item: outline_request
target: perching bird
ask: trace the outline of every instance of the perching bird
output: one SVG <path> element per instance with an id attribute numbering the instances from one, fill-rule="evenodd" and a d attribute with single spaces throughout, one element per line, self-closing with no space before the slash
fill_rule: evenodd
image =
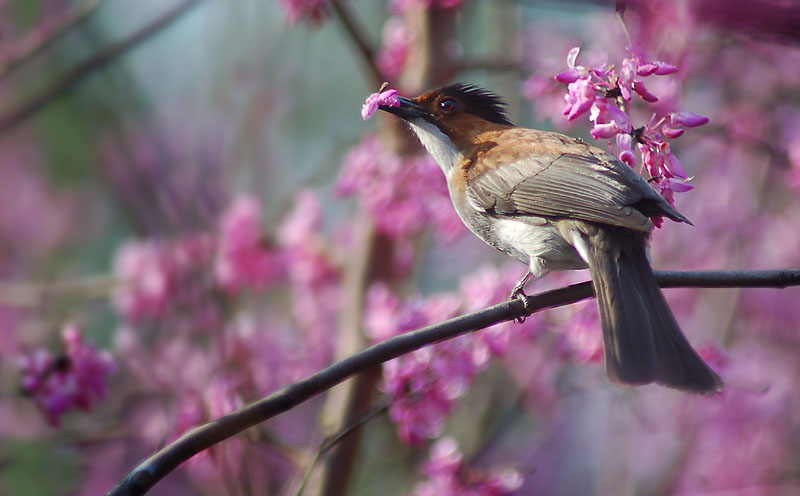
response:
<path id="1" fill-rule="evenodd" d="M 447 176 L 450 196 L 457 213 L 469 229 L 488 244 L 529 265 L 528 271 L 512 292 L 512 298 L 523 294 L 523 287 L 531 276 L 538 277 L 546 270 L 590 269 L 602 321 L 606 373 L 612 382 L 634 385 L 655 383 L 692 392 L 710 394 L 723 389 L 721 378 L 707 366 L 684 337 L 660 290 L 646 255 L 649 234 L 654 227 L 651 217 L 664 216 L 678 222 L 691 223 L 627 165 L 605 151 L 563 134 L 517 127 L 508 120 L 503 100 L 497 95 L 473 85 L 456 83 L 427 92 L 413 99 L 399 97 L 399 106 L 380 105 L 380 109 L 404 119 Z"/>

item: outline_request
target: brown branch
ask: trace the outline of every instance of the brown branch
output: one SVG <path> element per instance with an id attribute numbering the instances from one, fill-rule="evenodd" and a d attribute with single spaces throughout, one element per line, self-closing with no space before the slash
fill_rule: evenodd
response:
<path id="1" fill-rule="evenodd" d="M 53 298 L 68 296 L 89 300 L 107 298 L 117 283 L 114 277 L 108 275 L 87 277 L 73 280 L 38 283 L 22 283 L 0 282 L 0 306 L 24 308 L 37 308 L 45 302 Z"/>
<path id="2" fill-rule="evenodd" d="M 0 119 L 0 134 L 7 132 L 26 120 L 64 93 L 98 70 L 103 68 L 115 60 L 165 28 L 203 0 L 184 0 L 157 19 L 129 37 L 119 42 L 112 44 L 74 67 L 61 77 L 53 82 L 28 100 L 4 114 Z"/>
<path id="3" fill-rule="evenodd" d="M 363 62 L 367 69 L 373 87 L 376 89 L 382 84 L 384 78 L 377 66 L 375 59 L 375 53 L 374 44 L 369 41 L 364 31 L 355 17 L 343 0 L 335 0 L 330 2 L 334 12 L 361 56 Z"/>
<path id="4" fill-rule="evenodd" d="M 387 339 L 311 375 L 264 398 L 211 422 L 190 430 L 140 464 L 109 492 L 107 496 L 138 495 L 144 494 L 160 480 L 194 455 L 261 422 L 287 411 L 354 375 L 373 368 L 377 365 L 430 344 L 547 309 L 570 304 L 593 296 L 591 282 L 587 281 L 527 297 L 527 306 L 520 300 L 510 300 L 466 315 Z M 800 268 L 763 271 L 743 271 L 655 272 L 661 287 L 694 287 L 717 288 L 758 287 L 781 288 L 800 285 Z"/>
<path id="5" fill-rule="evenodd" d="M 103 0 L 87 0 L 75 9 L 55 21 L 53 26 L 49 27 L 48 32 L 43 35 L 33 31 L 20 42 L 16 48 L 21 48 L 20 52 L 0 62 L 0 79 L 5 78 L 15 70 L 36 56 L 58 40 L 64 35 L 87 19 L 90 14 L 98 7 Z"/>

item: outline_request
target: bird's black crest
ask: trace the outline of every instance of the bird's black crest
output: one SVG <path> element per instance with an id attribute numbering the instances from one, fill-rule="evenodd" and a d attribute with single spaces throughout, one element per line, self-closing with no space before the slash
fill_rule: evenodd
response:
<path id="1" fill-rule="evenodd" d="M 455 83 L 441 88 L 441 92 L 452 96 L 456 98 L 466 106 L 466 111 L 491 122 L 500 124 L 513 125 L 507 116 L 506 102 L 497 94 L 475 85 L 466 83 Z"/>

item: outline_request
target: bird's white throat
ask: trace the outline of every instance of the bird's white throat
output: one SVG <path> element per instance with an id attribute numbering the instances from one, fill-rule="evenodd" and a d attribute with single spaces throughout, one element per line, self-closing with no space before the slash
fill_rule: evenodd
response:
<path id="1" fill-rule="evenodd" d="M 422 119 L 409 122 L 411 128 L 418 137 L 422 144 L 435 160 L 446 175 L 448 175 L 456 163 L 461 159 L 460 152 L 447 135 L 446 135 L 436 126 Z"/>

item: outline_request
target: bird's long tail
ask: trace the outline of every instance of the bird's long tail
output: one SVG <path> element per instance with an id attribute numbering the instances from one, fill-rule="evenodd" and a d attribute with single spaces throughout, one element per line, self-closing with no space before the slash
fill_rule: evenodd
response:
<path id="1" fill-rule="evenodd" d="M 646 255 L 646 234 L 621 228 L 593 225 L 584 238 L 587 242 L 588 260 L 599 307 L 603 331 L 606 373 L 611 381 L 634 385 L 654 382 L 667 386 L 696 393 L 711 394 L 723 388 L 722 380 L 700 357 L 685 338 L 661 292 Z"/>

